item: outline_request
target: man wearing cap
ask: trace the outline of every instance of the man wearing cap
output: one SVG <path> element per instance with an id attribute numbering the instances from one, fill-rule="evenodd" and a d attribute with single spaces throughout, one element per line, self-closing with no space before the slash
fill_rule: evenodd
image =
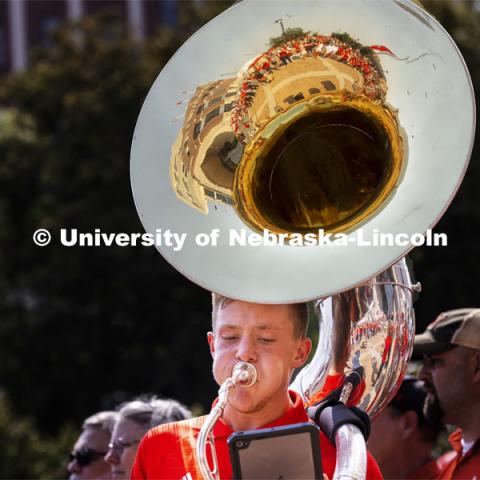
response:
<path id="1" fill-rule="evenodd" d="M 415 336 L 414 354 L 424 355 L 424 364 L 419 377 L 424 380 L 427 391 L 425 406 L 425 416 L 433 422 L 440 421 L 445 425 L 450 424 L 459 427 L 448 438 L 454 450 L 444 455 L 447 461 L 438 478 L 442 480 L 451 479 L 480 479 L 480 309 L 469 308 L 449 311 L 440 314 L 434 322 L 429 325 L 425 333 Z"/>
<path id="2" fill-rule="evenodd" d="M 426 396 L 426 392 L 422 381 L 412 376 L 407 376 L 393 399 L 377 417 L 371 422 L 371 432 L 368 442 L 368 448 L 378 463 L 385 480 L 408 479 L 430 480 L 438 477 L 441 468 L 436 461 L 432 459 L 431 453 L 442 425 L 434 425 L 427 421 L 423 413 L 423 408 Z"/>

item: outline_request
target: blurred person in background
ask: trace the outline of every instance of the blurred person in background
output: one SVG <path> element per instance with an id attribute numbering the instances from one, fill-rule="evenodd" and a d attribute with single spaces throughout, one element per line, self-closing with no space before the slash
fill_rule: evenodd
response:
<path id="1" fill-rule="evenodd" d="M 428 480 L 437 478 L 440 468 L 432 458 L 431 453 L 442 427 L 440 424 L 435 425 L 427 421 L 423 413 L 423 408 L 426 396 L 426 391 L 422 381 L 413 377 L 407 376 L 393 399 L 371 423 L 371 433 L 368 443 L 368 448 L 378 463 L 385 479 L 417 479 Z"/>
<path id="2" fill-rule="evenodd" d="M 67 468 L 70 475 L 70 480 L 107 480 L 111 479 L 110 466 L 105 460 L 104 457 L 108 450 L 108 446 L 117 415 L 117 413 L 112 411 L 104 411 L 95 414 L 87 418 L 82 425 L 82 431 L 70 454 L 70 461 Z"/>
<path id="3" fill-rule="evenodd" d="M 424 380 L 427 392 L 424 411 L 427 418 L 434 422 L 440 422 L 444 425 L 454 425 L 458 428 L 448 437 L 453 449 L 439 458 L 445 464 L 437 478 L 442 480 L 451 479 L 480 479 L 480 309 L 466 308 L 443 312 L 429 325 L 424 333 L 415 336 L 414 354 L 424 356 L 424 364 L 419 377 Z"/>
<path id="4" fill-rule="evenodd" d="M 171 399 L 158 399 L 153 397 L 134 400 L 123 405 L 119 410 L 105 459 L 111 466 L 111 478 L 115 480 L 129 479 L 139 443 L 145 433 L 152 428 L 162 424 L 179 421 L 191 418 L 191 414 L 189 410 L 178 402 Z"/>

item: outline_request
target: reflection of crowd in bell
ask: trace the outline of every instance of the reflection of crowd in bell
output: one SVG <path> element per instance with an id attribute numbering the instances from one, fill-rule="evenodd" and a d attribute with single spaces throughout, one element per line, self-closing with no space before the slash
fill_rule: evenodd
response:
<path id="1" fill-rule="evenodd" d="M 355 343 L 359 343 L 361 340 L 368 339 L 378 334 L 383 329 L 382 325 L 377 322 L 374 321 L 370 322 L 363 322 L 353 328 L 352 337 Z"/>
<path id="2" fill-rule="evenodd" d="M 234 132 L 239 133 L 239 137 L 243 142 L 244 138 L 239 131 L 249 130 L 252 126 L 246 110 L 251 106 L 259 85 L 271 83 L 275 71 L 295 61 L 306 57 L 325 58 L 337 61 L 348 65 L 359 71 L 364 77 L 363 93 L 371 99 L 380 100 L 384 98 L 386 88 L 380 72 L 366 55 L 362 54 L 359 49 L 355 48 L 333 36 L 308 35 L 301 39 L 287 41 L 283 45 L 272 47 L 254 59 L 247 68 L 242 81 L 238 99 L 233 111 L 231 122 Z M 370 51 L 377 50 L 392 54 L 386 47 L 373 46 Z"/>

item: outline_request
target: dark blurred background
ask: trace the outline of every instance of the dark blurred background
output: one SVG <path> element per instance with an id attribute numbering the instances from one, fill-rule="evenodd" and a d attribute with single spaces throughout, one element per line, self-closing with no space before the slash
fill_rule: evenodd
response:
<path id="1" fill-rule="evenodd" d="M 210 298 L 208 293 L 185 279 L 164 261 L 154 248 L 60 248 L 58 240 L 41 250 L 32 243 L 32 233 L 38 228 L 76 228 L 87 233 L 98 227 L 105 232 L 143 232 L 131 195 L 129 172 L 129 151 L 136 119 L 148 89 L 167 60 L 194 31 L 230 5 L 231 1 L 25 0 L 0 0 L 0 469 L 0 478 L 65 478 L 65 461 L 83 419 L 97 410 L 110 408 L 135 395 L 149 392 L 178 399 L 199 413 L 207 411 L 216 389 L 210 373 L 210 355 L 203 339 L 210 320 Z M 448 233 L 448 248 L 416 248 L 410 256 L 416 278 L 424 285 L 416 305 L 419 332 L 443 309 L 478 305 L 480 241 L 476 237 L 480 223 L 479 191 L 480 167 L 477 144 L 462 188 L 434 231 Z M 422 2 L 455 39 L 467 62 L 476 88 L 480 80 L 480 3 L 471 1 L 438 0 Z"/>

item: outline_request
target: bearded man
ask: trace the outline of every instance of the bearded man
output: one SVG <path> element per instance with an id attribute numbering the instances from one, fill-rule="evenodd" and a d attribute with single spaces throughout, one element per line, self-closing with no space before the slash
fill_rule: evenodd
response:
<path id="1" fill-rule="evenodd" d="M 424 380 L 427 393 L 424 412 L 427 418 L 435 424 L 440 422 L 444 425 L 454 425 L 458 428 L 448 437 L 453 449 L 438 460 L 443 466 L 438 478 L 442 480 L 451 479 L 469 479 L 480 478 L 480 309 L 467 308 L 443 312 L 428 327 L 425 333 L 415 336 L 414 354 L 423 354 L 424 364 L 419 377 Z"/>

